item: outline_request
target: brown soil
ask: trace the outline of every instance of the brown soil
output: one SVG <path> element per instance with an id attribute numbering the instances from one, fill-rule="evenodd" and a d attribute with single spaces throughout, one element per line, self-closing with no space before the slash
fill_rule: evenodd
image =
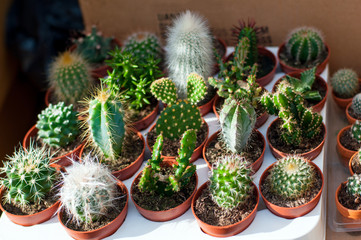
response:
<path id="1" fill-rule="evenodd" d="M 151 98 L 150 100 L 150 104 L 146 105 L 145 106 L 144 108 L 139 111 L 128 109 L 130 110 L 126 111 L 125 116 L 128 122 L 133 123 L 142 119 L 149 115 L 156 107 L 156 106 L 158 102 L 155 98 Z"/>
<path id="2" fill-rule="evenodd" d="M 218 206 L 213 200 L 210 194 L 208 187 L 203 190 L 203 191 L 199 197 L 195 202 L 194 210 L 197 217 L 204 222 L 211 225 L 216 226 L 225 226 L 233 224 L 241 221 L 247 217 L 254 209 L 257 203 L 257 199 L 255 194 L 252 194 L 249 200 L 244 204 L 240 204 L 235 208 L 229 211 L 226 210 Z"/>
<path id="3" fill-rule="evenodd" d="M 305 64 L 297 63 L 293 60 L 293 59 L 287 52 L 285 47 L 284 46 L 283 51 L 280 52 L 280 61 L 284 62 L 287 65 L 296 68 L 301 68 L 299 69 L 307 68 L 311 68 L 321 64 L 327 57 L 328 53 L 327 49 L 323 52 L 319 58 L 311 62 Z"/>
<path id="4" fill-rule="evenodd" d="M 361 164 L 359 160 L 358 162 L 359 155 L 357 154 L 352 158 L 351 163 L 351 167 L 354 172 L 354 173 L 359 174 L 361 173 Z"/>
<path id="5" fill-rule="evenodd" d="M 282 120 L 279 119 L 279 120 L 275 122 L 275 124 L 270 125 L 270 128 L 268 134 L 268 138 L 273 147 L 285 153 L 294 154 L 300 154 L 308 152 L 314 149 L 321 144 L 321 143 L 324 139 L 325 131 L 323 125 L 320 133 L 312 139 L 303 139 L 303 140 L 299 146 L 295 147 L 296 146 L 286 144 L 282 139 L 281 134 L 282 131 L 281 126 Z"/>
<path id="6" fill-rule="evenodd" d="M 174 140 L 164 137 L 163 142 L 163 146 L 162 155 L 165 156 L 178 156 L 178 150 L 180 146 L 180 141 L 182 137 L 182 136 Z M 201 128 L 197 133 L 197 138 L 196 145 L 195 149 L 201 145 L 207 138 L 207 125 L 204 123 L 202 123 Z M 153 128 L 147 135 L 147 140 L 150 148 L 152 149 L 157 137 L 155 130 L 155 128 Z"/>
<path id="7" fill-rule="evenodd" d="M 361 120 L 361 116 L 355 113 L 354 108 L 353 110 L 352 104 L 348 109 L 348 113 L 349 115 L 357 120 Z"/>
<path id="8" fill-rule="evenodd" d="M 353 139 L 351 133 L 351 129 L 347 129 L 349 130 L 344 131 L 340 137 L 340 143 L 346 148 L 353 151 L 359 151 L 357 150 L 361 148 L 361 143 L 359 143 Z"/>
<path id="9" fill-rule="evenodd" d="M 361 199 L 360 197 L 356 197 L 349 195 L 346 191 L 346 184 L 342 183 L 341 186 L 341 188 L 338 197 L 339 202 L 345 207 L 349 209 L 357 210 L 361 210 Z"/>
<path id="10" fill-rule="evenodd" d="M 257 102 L 257 107 L 255 109 L 257 118 L 258 117 L 260 116 L 267 111 L 265 109 L 263 106 L 260 102 Z M 216 103 L 216 110 L 218 114 L 219 116 L 220 114 L 220 112 L 224 103 L 225 99 L 221 97 L 219 97 L 217 102 Z M 262 91 L 261 95 L 263 93 Z"/>

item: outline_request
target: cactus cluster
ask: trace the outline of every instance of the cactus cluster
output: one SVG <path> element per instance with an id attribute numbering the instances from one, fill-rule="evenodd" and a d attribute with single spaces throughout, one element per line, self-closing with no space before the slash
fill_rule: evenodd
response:
<path id="1" fill-rule="evenodd" d="M 34 203 L 39 203 L 44 197 L 54 186 L 56 179 L 56 170 L 50 166 L 50 160 L 52 156 L 46 147 L 39 148 L 35 147 L 33 141 L 26 150 L 20 147 L 14 152 L 13 156 L 7 156 L 8 160 L 4 162 L 4 166 L 1 170 L 1 173 L 7 175 L 1 179 L 1 185 L 7 189 L 7 192 L 4 196 L 6 201 L 10 203 L 12 200 L 19 203 L 22 206 Z"/>
<path id="2" fill-rule="evenodd" d="M 44 143 L 45 143 L 53 147 L 63 147 L 67 145 L 75 140 L 79 133 L 79 122 L 77 118 L 77 112 L 73 110 L 73 105 L 66 106 L 64 102 L 60 102 L 55 105 L 49 104 L 49 106 L 38 115 L 38 120 L 36 126 L 38 130 L 38 137 L 42 139 Z"/>
<path id="3" fill-rule="evenodd" d="M 354 174 L 353 176 L 349 177 L 348 177 L 346 185 L 346 191 L 349 195 L 359 198 L 357 197 L 361 197 L 361 174 Z"/>
<path id="4" fill-rule="evenodd" d="M 247 161 L 243 158 L 237 155 L 229 155 L 218 159 L 217 163 L 215 165 L 212 169 L 210 177 L 210 183 L 209 187 L 212 198 L 215 203 L 220 207 L 226 210 L 232 210 L 240 204 L 245 203 L 248 199 L 253 190 L 252 179 L 250 176 L 251 172 L 251 169 L 247 167 Z"/>
<path id="5" fill-rule="evenodd" d="M 207 79 L 212 75 L 213 69 L 213 46 L 212 37 L 207 22 L 201 17 L 196 14 L 189 11 L 187 11 L 175 19 L 172 26 L 169 29 L 166 48 L 166 61 L 168 66 L 169 76 L 176 86 L 178 95 L 180 99 L 187 99 L 187 76 L 191 73 L 195 72 Z"/>
<path id="6" fill-rule="evenodd" d="M 90 68 L 85 60 L 79 54 L 66 51 L 60 55 L 51 63 L 48 80 L 50 85 L 50 88 L 54 89 L 54 93 L 56 97 L 59 101 L 63 101 L 67 104 L 75 104 L 84 97 L 85 97 L 88 91 L 92 84 L 92 80 L 90 72 Z"/>
<path id="7" fill-rule="evenodd" d="M 189 162 L 195 148 L 196 138 L 196 132 L 192 129 L 185 131 L 182 137 L 181 141 L 181 145 L 178 151 L 177 164 L 174 164 L 170 173 L 165 173 L 161 171 L 161 164 L 163 160 L 161 156 L 163 145 L 163 138 L 162 134 L 158 135 L 156 142 L 153 148 L 152 158 L 148 160 L 148 162 L 142 173 L 141 177 L 138 184 L 140 191 L 145 192 L 143 191 L 155 192 L 162 195 L 170 195 L 181 190 L 185 186 L 190 182 L 190 177 L 194 174 L 196 170 L 196 166 Z"/>
<path id="8" fill-rule="evenodd" d="M 361 143 L 361 121 L 357 120 L 356 121 L 351 127 L 351 134 L 352 138 L 358 142 L 359 143 Z"/>
<path id="9" fill-rule="evenodd" d="M 353 110 L 356 115 L 361 116 L 361 93 L 356 94 L 354 97 L 353 97 L 351 106 Z"/>
<path id="10" fill-rule="evenodd" d="M 358 80 L 358 76 L 356 72 L 350 69 L 340 69 L 332 76 L 331 81 L 331 85 L 335 94 L 339 97 L 344 98 L 350 98 L 354 96 L 354 95 L 358 93 L 360 88 Z"/>

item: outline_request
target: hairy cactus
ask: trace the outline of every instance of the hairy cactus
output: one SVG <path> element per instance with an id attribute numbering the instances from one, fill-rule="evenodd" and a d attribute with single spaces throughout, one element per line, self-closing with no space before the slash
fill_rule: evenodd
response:
<path id="1" fill-rule="evenodd" d="M 355 120 L 357 121 L 351 126 L 351 134 L 352 138 L 358 142 L 359 143 L 361 143 L 361 122 L 359 120 Z"/>
<path id="2" fill-rule="evenodd" d="M 331 81 L 331 85 L 335 94 L 340 97 L 343 98 L 350 98 L 352 97 L 359 92 L 359 88 L 360 88 L 358 80 L 358 77 L 356 72 L 350 69 L 340 69 L 332 76 Z"/>
<path id="3" fill-rule="evenodd" d="M 276 162 L 274 166 L 270 169 L 268 177 L 270 183 L 271 191 L 277 195 L 282 197 L 286 199 L 295 199 L 301 197 L 308 191 L 313 188 L 316 182 L 316 176 L 315 171 L 312 165 L 305 159 L 301 157 L 295 156 L 289 156 L 283 158 Z"/>
<path id="4" fill-rule="evenodd" d="M 320 32 L 316 29 L 311 27 L 302 27 L 294 30 L 290 33 L 288 38 L 286 41 L 286 49 L 287 53 L 291 56 L 296 63 L 301 64 L 306 64 L 311 63 L 315 60 L 318 59 L 325 50 L 324 42 Z"/>
<path id="5" fill-rule="evenodd" d="M 114 200 L 118 197 L 117 182 L 108 169 L 104 166 L 97 162 L 88 155 L 84 160 L 83 163 L 73 162 L 72 168 L 67 169 L 67 174 L 63 174 L 63 180 L 60 192 L 60 199 L 62 203 L 61 209 L 62 207 L 75 221 L 79 226 L 82 222 L 86 225 L 98 220 L 102 216 L 108 214 L 109 209 L 115 207 Z"/>
<path id="6" fill-rule="evenodd" d="M 113 39 L 113 37 L 111 37 L 107 38 L 102 36 L 101 32 L 97 31 L 97 30 L 96 26 L 92 26 L 92 28 L 91 33 L 87 34 L 85 37 L 79 38 L 74 40 L 74 42 L 77 46 L 76 51 L 80 54 L 87 60 L 91 63 L 101 63 L 107 58 L 108 54 L 108 53 L 111 49 L 111 43 Z"/>
<path id="7" fill-rule="evenodd" d="M 352 196 L 357 197 L 361 197 L 361 174 L 354 174 L 353 176 L 349 177 L 348 177 L 346 185 L 346 192 Z"/>
<path id="8" fill-rule="evenodd" d="M 213 200 L 218 206 L 223 208 L 227 210 L 232 210 L 240 204 L 244 203 L 248 200 L 251 193 L 253 189 L 252 182 L 252 178 L 250 177 L 251 169 L 247 167 L 247 161 L 243 158 L 238 155 L 232 155 L 219 158 L 212 170 L 210 178 L 210 183 L 209 187 L 211 195 Z"/>
<path id="9" fill-rule="evenodd" d="M 57 57 L 52 63 L 50 67 L 49 79 L 50 88 L 54 88 L 54 93 L 56 97 L 59 101 L 63 101 L 67 104 L 74 104 L 78 101 L 82 99 L 87 94 L 88 90 L 91 86 L 92 80 L 90 73 L 90 68 L 87 63 L 79 54 L 66 51 Z"/>
<path id="10" fill-rule="evenodd" d="M 1 170 L 1 173 L 7 175 L 1 179 L 1 183 L 7 190 L 5 197 L 6 201 L 10 203 L 12 200 L 19 203 L 23 206 L 33 203 L 39 203 L 47 193 L 51 190 L 55 183 L 56 177 L 56 172 L 54 168 L 50 167 L 50 160 L 52 156 L 46 147 L 38 148 L 35 147 L 33 142 L 31 142 L 29 147 L 25 150 L 21 147 L 18 148 L 11 157 L 7 155 L 8 161 L 4 162 L 4 166 Z"/>
<path id="11" fill-rule="evenodd" d="M 357 115 L 361 116 L 361 93 L 358 94 L 353 97 L 351 106 L 353 110 Z"/>
<path id="12" fill-rule="evenodd" d="M 169 72 L 169 76 L 176 85 L 178 95 L 180 99 L 187 99 L 187 77 L 190 73 L 195 72 L 207 79 L 212 75 L 213 67 L 213 43 L 209 28 L 205 20 L 201 17 L 187 10 L 186 12 L 177 17 L 170 28 L 168 33 L 167 44 L 166 60 Z"/>
<path id="13" fill-rule="evenodd" d="M 38 120 L 36 126 L 38 130 L 38 137 L 42 139 L 45 143 L 53 147 L 63 147 L 75 140 L 79 133 L 79 129 L 78 127 L 79 123 L 77 117 L 77 112 L 73 110 L 73 105 L 66 106 L 63 101 L 59 103 L 55 105 L 49 104 L 49 106 L 38 115 Z"/>

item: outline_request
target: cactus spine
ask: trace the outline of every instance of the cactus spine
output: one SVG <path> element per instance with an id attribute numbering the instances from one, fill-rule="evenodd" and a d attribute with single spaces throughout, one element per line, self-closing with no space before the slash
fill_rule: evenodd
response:
<path id="1" fill-rule="evenodd" d="M 338 96 L 342 98 L 350 98 L 352 97 L 359 92 L 360 85 L 359 87 L 358 77 L 356 72 L 350 69 L 340 69 L 332 76 L 331 81 L 331 85 L 335 94 Z"/>
<path id="2" fill-rule="evenodd" d="M 358 94 L 353 97 L 351 106 L 356 115 L 357 115 L 361 116 L 361 93 Z"/>
<path id="3" fill-rule="evenodd" d="M 258 59 L 257 35 L 259 28 L 255 27 L 255 23 L 253 20 L 249 20 L 247 24 L 245 21 L 240 21 L 239 24 L 241 26 L 235 28 L 233 31 L 235 35 L 236 35 L 238 40 L 242 40 L 240 39 L 245 38 L 249 39 L 249 44 L 247 53 L 245 61 L 245 65 L 250 66 L 251 66 L 257 63 Z"/>
<path id="4" fill-rule="evenodd" d="M 354 174 L 353 176 L 349 177 L 348 177 L 346 185 L 346 192 L 352 196 L 356 197 L 360 197 L 361 195 L 361 174 Z"/>
<path id="5" fill-rule="evenodd" d="M 352 138 L 358 142 L 359 143 L 361 143 L 361 122 L 359 120 L 355 120 L 357 121 L 351 126 L 351 134 Z"/>

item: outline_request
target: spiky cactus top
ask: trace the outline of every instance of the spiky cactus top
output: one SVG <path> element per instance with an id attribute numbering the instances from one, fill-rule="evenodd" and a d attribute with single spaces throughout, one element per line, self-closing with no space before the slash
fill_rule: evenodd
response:
<path id="1" fill-rule="evenodd" d="M 55 105 L 49 104 L 49 106 L 38 115 L 38 120 L 36 126 L 38 130 L 38 137 L 42 139 L 45 143 L 53 147 L 63 147 L 75 140 L 79 133 L 79 122 L 77 118 L 77 112 L 73 110 L 73 105 L 66 106 L 63 101 L 59 103 Z"/>
<path id="2" fill-rule="evenodd" d="M 205 20 L 198 15 L 189 11 L 186 11 L 175 19 L 172 26 L 169 28 L 166 49 L 166 61 L 168 66 L 169 76 L 176 86 L 178 95 L 180 99 L 187 99 L 187 77 L 190 73 L 195 72 L 207 79 L 212 75 L 213 67 L 213 48 L 212 35 L 210 34 L 210 30 Z"/>
<path id="3" fill-rule="evenodd" d="M 313 166 L 305 159 L 301 157 L 297 156 L 288 156 L 277 161 L 273 167 L 269 171 L 268 179 L 270 184 L 271 190 L 273 192 L 277 195 L 282 197 L 286 199 L 296 199 L 303 196 L 304 194 L 315 186 L 316 180 L 316 172 Z"/>
<path id="4" fill-rule="evenodd" d="M 5 200 L 10 203 L 12 200 L 19 203 L 23 206 L 34 203 L 39 203 L 47 193 L 51 190 L 55 183 L 56 177 L 56 172 L 54 168 L 50 167 L 50 160 L 52 156 L 46 147 L 36 148 L 32 142 L 26 151 L 21 146 L 14 152 L 13 156 L 9 156 L 7 157 L 9 161 L 4 161 L 4 166 L 1 170 L 1 173 L 6 174 L 5 178 L 1 178 L 1 184 L 8 190 L 5 196 Z"/>
<path id="5" fill-rule="evenodd" d="M 252 192 L 253 188 L 252 182 L 252 178 L 250 177 L 251 169 L 247 167 L 247 161 L 243 158 L 237 155 L 231 155 L 229 156 L 225 156 L 219 159 L 216 164 L 212 169 L 210 177 L 210 183 L 209 187 L 212 198 L 216 202 L 218 206 L 223 208 L 226 210 L 231 210 L 238 206 L 238 205 L 246 202 Z"/>
<path id="6" fill-rule="evenodd" d="M 356 197 L 361 197 L 361 174 L 354 174 L 353 176 L 349 177 L 348 177 L 346 185 L 346 192 L 350 195 Z"/>
<path id="7" fill-rule="evenodd" d="M 360 88 L 358 80 L 358 76 L 356 72 L 350 69 L 340 69 L 332 76 L 331 81 L 331 85 L 335 94 L 339 97 L 344 98 L 350 98 L 354 96 L 354 95 L 358 93 Z"/>
<path id="8" fill-rule="evenodd" d="M 51 63 L 48 80 L 50 87 L 54 89 L 54 93 L 56 97 L 59 101 L 63 101 L 67 104 L 75 104 L 84 97 L 87 93 L 89 89 L 92 84 L 92 80 L 90 72 L 90 68 L 88 64 L 79 54 L 73 52 L 66 51 L 60 55 Z"/>
<path id="9" fill-rule="evenodd" d="M 351 106 L 353 110 L 356 115 L 361 116 L 361 93 L 359 93 L 353 97 Z"/>
<path id="10" fill-rule="evenodd" d="M 138 186 L 141 191 L 157 192 L 159 194 L 171 194 L 175 192 L 179 192 L 182 188 L 188 184 L 190 180 L 190 177 L 194 174 L 196 170 L 196 166 L 189 162 L 194 150 L 196 141 L 196 132 L 191 129 L 185 132 L 182 137 L 181 141 L 181 145 L 178 151 L 179 156 L 176 160 L 178 164 L 175 164 L 171 167 L 173 168 L 170 174 L 165 174 L 161 172 L 161 167 L 160 165 L 163 159 L 161 156 L 161 152 L 163 147 L 163 138 L 162 134 L 159 135 L 153 148 L 152 158 L 148 160 L 147 166 L 143 170 Z"/>
<path id="11" fill-rule="evenodd" d="M 191 73 L 187 78 L 187 93 L 188 97 L 187 100 L 176 100 L 178 98 L 175 85 L 170 79 L 166 78 L 159 79 L 152 83 L 151 88 L 152 94 L 158 99 L 169 105 L 161 113 L 156 124 L 156 131 L 157 135 L 161 134 L 170 139 L 175 139 L 180 137 L 186 130 L 190 129 L 199 130 L 201 126 L 202 120 L 199 109 L 195 105 L 205 97 L 207 87 L 202 77 L 195 73 Z"/>
<path id="12" fill-rule="evenodd" d="M 65 210 L 75 221 L 79 226 L 81 222 L 86 225 L 95 221 L 104 215 L 108 215 L 108 209 L 114 207 L 114 200 L 118 197 L 117 182 L 108 169 L 89 156 L 84 159 L 83 163 L 73 162 L 72 168 L 67 169 L 67 173 L 63 175 L 63 180 L 60 192 L 61 208 Z"/>
<path id="13" fill-rule="evenodd" d="M 361 143 L 361 121 L 357 120 L 356 121 L 351 127 L 351 135 L 353 139 L 359 143 Z"/>

